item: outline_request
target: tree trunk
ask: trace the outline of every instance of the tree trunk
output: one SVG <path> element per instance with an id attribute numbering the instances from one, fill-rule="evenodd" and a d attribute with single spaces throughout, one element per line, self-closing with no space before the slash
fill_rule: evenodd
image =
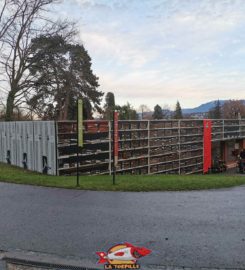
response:
<path id="1" fill-rule="evenodd" d="M 10 91 L 8 95 L 6 107 L 6 113 L 5 120 L 8 121 L 12 121 L 13 119 L 13 113 L 14 105 L 15 95 L 13 91 Z"/>
<path id="2" fill-rule="evenodd" d="M 64 103 L 63 115 L 63 119 L 61 120 L 68 120 L 68 114 L 69 100 L 69 93 L 67 90 Z"/>
<path id="3" fill-rule="evenodd" d="M 70 97 L 69 84 L 66 82 L 64 86 L 64 96 L 62 112 L 62 120 L 68 120 L 68 112 Z"/>

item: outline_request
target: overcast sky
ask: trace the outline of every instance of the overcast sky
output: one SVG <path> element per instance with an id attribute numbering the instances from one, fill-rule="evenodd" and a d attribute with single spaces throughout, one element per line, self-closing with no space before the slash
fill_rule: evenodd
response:
<path id="1" fill-rule="evenodd" d="M 141 104 L 147 104 L 151 109 L 157 104 L 162 105 L 169 104 L 172 108 L 178 99 L 183 108 L 194 107 L 208 101 L 218 99 L 236 99 L 245 98 L 245 0 L 66 0 L 57 7 L 57 15 L 78 20 L 80 32 L 80 38 L 92 58 L 93 70 L 99 78 L 100 88 L 105 92 L 111 91 L 115 93 L 117 103 L 122 105 L 128 101 L 136 108 Z"/>

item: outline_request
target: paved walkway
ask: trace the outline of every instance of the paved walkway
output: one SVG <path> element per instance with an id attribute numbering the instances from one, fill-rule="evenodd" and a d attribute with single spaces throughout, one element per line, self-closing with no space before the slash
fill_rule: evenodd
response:
<path id="1" fill-rule="evenodd" d="M 217 268 L 245 268 L 245 186 L 230 189 L 206 191 L 184 192 L 151 192 L 147 193 L 105 192 L 80 191 L 37 187 L 0 183 L 0 250 L 30 250 L 56 254 L 62 256 L 75 256 L 93 263 L 97 262 L 96 251 L 106 251 L 113 245 L 119 242 L 127 241 L 140 246 L 144 246 L 153 250 L 151 255 L 142 259 L 138 262 L 143 266 L 157 265 L 182 267 L 183 266 L 198 269 L 202 267 Z"/>

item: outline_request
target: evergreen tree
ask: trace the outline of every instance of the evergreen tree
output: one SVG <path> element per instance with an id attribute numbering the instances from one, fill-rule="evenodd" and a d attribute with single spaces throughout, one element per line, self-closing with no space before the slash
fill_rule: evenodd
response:
<path id="1" fill-rule="evenodd" d="M 93 119 L 93 108 L 91 104 L 89 99 L 85 97 L 85 98 L 81 99 L 83 100 L 83 116 L 84 120 Z M 68 112 L 68 116 L 67 118 L 72 120 L 76 120 L 77 118 L 77 100 L 76 98 L 72 98 L 69 102 Z"/>
<path id="2" fill-rule="evenodd" d="M 183 118 L 182 111 L 179 101 L 177 101 L 176 106 L 173 117 L 175 119 L 182 119 Z"/>
<path id="3" fill-rule="evenodd" d="M 29 61 L 31 65 L 29 69 L 30 74 L 33 78 L 32 97 L 28 100 L 28 104 L 39 117 L 44 118 L 46 114 L 51 119 L 56 119 L 61 120 L 74 119 L 76 114 L 74 111 L 78 97 L 84 100 L 85 113 L 84 118 L 88 117 L 91 118 L 92 110 L 101 111 L 100 106 L 101 100 L 103 93 L 97 90 L 98 86 L 98 77 L 95 76 L 91 68 L 91 59 L 88 53 L 82 45 L 69 43 L 63 36 L 56 35 L 54 36 L 42 36 L 35 38 L 32 42 L 30 49 L 32 53 Z"/>
<path id="4" fill-rule="evenodd" d="M 208 113 L 208 118 L 213 119 L 221 119 L 222 115 L 222 111 L 221 110 L 222 108 L 219 100 L 218 100 L 214 102 L 216 103 L 215 104 L 214 108 L 210 109 Z"/>
<path id="5" fill-rule="evenodd" d="M 143 104 L 142 103 L 139 107 L 138 112 L 140 113 L 141 117 L 141 119 L 144 119 L 145 115 L 145 113 L 149 112 L 150 110 L 147 105 Z"/>
<path id="6" fill-rule="evenodd" d="M 116 105 L 115 108 L 119 113 L 119 119 L 122 120 L 137 120 L 138 118 L 136 110 L 128 103 L 127 104 L 122 106 Z"/>
<path id="7" fill-rule="evenodd" d="M 105 99 L 104 112 L 104 119 L 111 120 L 113 119 L 113 113 L 115 109 L 115 98 L 113 93 L 112 92 L 108 92 L 106 95 Z"/>
<path id="8" fill-rule="evenodd" d="M 154 108 L 154 112 L 152 116 L 154 120 L 155 119 L 163 119 L 163 112 L 161 107 L 157 104 Z"/>

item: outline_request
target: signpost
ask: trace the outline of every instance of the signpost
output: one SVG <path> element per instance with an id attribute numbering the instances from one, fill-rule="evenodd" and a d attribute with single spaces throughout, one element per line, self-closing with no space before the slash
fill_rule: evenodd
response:
<path id="1" fill-rule="evenodd" d="M 211 158 L 212 160 L 211 153 L 211 146 L 212 128 L 212 124 L 211 120 L 208 120 L 204 119 L 203 122 L 204 131 L 203 132 L 203 173 L 208 173 L 211 167 Z"/>
<path id="2" fill-rule="evenodd" d="M 114 112 L 113 117 L 113 151 L 114 149 L 113 158 L 113 185 L 115 185 L 116 172 L 116 168 L 118 164 L 118 138 L 119 140 L 118 131 L 118 112 Z"/>
<path id="3" fill-rule="evenodd" d="M 83 103 L 81 99 L 78 99 L 77 104 L 77 188 L 79 185 L 79 147 L 83 147 Z"/>

